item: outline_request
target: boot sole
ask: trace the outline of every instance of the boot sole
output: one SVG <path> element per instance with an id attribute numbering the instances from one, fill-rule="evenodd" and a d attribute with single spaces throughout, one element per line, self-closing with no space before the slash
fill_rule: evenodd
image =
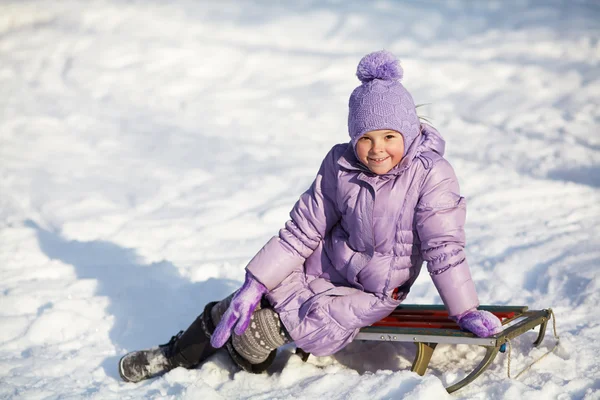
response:
<path id="1" fill-rule="evenodd" d="M 130 383 L 137 383 L 134 381 L 129 379 L 124 375 L 123 370 L 123 362 L 124 360 L 127 355 L 125 355 L 120 359 L 118 369 L 119 374 L 123 381 Z"/>

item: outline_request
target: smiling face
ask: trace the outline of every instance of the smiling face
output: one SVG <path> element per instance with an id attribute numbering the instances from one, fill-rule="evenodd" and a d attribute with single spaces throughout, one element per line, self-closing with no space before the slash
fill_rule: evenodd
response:
<path id="1" fill-rule="evenodd" d="M 368 132 L 361 136 L 356 143 L 356 153 L 360 161 L 371 171 L 376 174 L 384 174 L 388 172 L 398 164 L 402 159 L 404 152 L 404 141 L 402 135 L 395 130 L 383 129 Z"/>

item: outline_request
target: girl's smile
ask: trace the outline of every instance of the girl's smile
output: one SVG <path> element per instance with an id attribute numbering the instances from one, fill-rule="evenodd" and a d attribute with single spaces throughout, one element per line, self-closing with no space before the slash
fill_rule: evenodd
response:
<path id="1" fill-rule="evenodd" d="M 369 161 L 372 161 L 379 164 L 380 163 L 381 163 L 389 158 L 390 157 L 386 157 L 384 158 L 369 158 Z"/>

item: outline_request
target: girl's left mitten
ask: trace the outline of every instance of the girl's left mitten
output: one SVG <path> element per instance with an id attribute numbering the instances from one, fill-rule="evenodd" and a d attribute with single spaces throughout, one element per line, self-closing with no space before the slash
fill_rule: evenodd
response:
<path id="1" fill-rule="evenodd" d="M 479 337 L 488 337 L 496 334 L 502 331 L 502 325 L 500 320 L 493 314 L 487 311 L 481 310 L 471 310 L 455 318 L 456 318 L 458 324 L 462 329 L 470 331 Z"/>

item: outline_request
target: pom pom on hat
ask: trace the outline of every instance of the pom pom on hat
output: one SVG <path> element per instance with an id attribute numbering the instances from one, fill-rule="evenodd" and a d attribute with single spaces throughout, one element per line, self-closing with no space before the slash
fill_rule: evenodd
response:
<path id="1" fill-rule="evenodd" d="M 395 56 L 391 53 L 385 50 L 381 50 L 368 54 L 362 58 L 358 65 L 356 74 L 359 80 L 364 83 L 377 79 L 386 80 L 400 80 L 403 76 L 403 70 Z"/>

